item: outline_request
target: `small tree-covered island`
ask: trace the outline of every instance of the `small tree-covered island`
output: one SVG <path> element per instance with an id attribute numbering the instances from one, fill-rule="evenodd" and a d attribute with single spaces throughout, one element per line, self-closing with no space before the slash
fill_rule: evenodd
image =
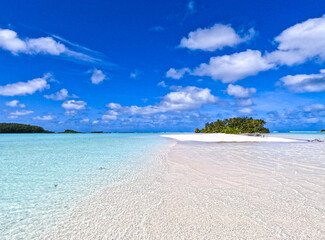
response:
<path id="1" fill-rule="evenodd" d="M 74 130 L 68 129 L 67 129 L 63 132 L 58 132 L 61 133 L 82 133 Z"/>
<path id="2" fill-rule="evenodd" d="M 320 131 L 323 133 L 325 133 L 325 129 L 324 129 Z"/>
<path id="3" fill-rule="evenodd" d="M 267 123 L 263 120 L 244 117 L 237 117 L 235 118 L 226 119 L 222 120 L 218 120 L 214 122 L 208 123 L 206 123 L 204 128 L 200 129 L 196 128 L 195 131 L 197 133 L 225 133 L 230 134 L 251 133 L 270 133 L 269 129 L 263 126 Z"/>
<path id="4" fill-rule="evenodd" d="M 37 126 L 24 124 L 12 123 L 0 123 L 0 133 L 54 133 L 51 131 L 44 130 L 44 128 Z"/>

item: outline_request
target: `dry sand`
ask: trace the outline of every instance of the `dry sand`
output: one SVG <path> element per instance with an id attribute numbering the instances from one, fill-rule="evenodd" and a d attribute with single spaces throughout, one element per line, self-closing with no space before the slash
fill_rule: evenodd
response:
<path id="1" fill-rule="evenodd" d="M 208 142 L 301 142 L 301 140 L 289 139 L 276 137 L 258 136 L 251 136 L 235 134 L 212 133 L 197 133 L 195 134 L 185 134 L 165 135 L 161 135 L 162 137 L 171 138 L 180 141 L 187 141 Z"/>

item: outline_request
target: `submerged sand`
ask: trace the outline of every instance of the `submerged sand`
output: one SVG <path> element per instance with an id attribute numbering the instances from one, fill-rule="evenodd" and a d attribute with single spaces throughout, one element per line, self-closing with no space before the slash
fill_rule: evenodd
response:
<path id="1" fill-rule="evenodd" d="M 161 153 L 137 176 L 129 181 L 112 186 L 85 200 L 69 213 L 55 229 L 42 235 L 41 239 L 325 239 L 325 160 L 324 143 L 219 143 L 177 142 L 167 151 Z"/>

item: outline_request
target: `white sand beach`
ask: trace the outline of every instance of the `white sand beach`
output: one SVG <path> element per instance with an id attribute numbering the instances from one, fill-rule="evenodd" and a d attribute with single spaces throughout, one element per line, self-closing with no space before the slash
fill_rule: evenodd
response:
<path id="1" fill-rule="evenodd" d="M 116 184 L 84 200 L 66 216 L 54 230 L 42 234 L 43 239 L 200 239 L 323 239 L 325 235 L 325 180 L 324 143 L 302 143 L 290 142 L 285 144 L 280 142 L 258 143 L 249 141 L 245 143 L 224 143 L 174 142 L 170 148 L 163 151 L 138 175 L 130 181 Z M 189 135 L 177 135 L 177 139 L 196 139 Z M 243 139 L 251 139 L 250 137 L 238 136 Z M 229 140 L 236 139 L 227 134 Z M 220 137 L 224 135 L 211 135 L 211 141 L 213 136 Z M 196 135 L 203 139 L 205 135 Z"/>
<path id="2" fill-rule="evenodd" d="M 236 134 L 211 133 L 197 133 L 195 134 L 186 134 L 164 135 L 160 135 L 163 137 L 174 139 L 180 141 L 186 141 L 207 142 L 303 142 L 300 140 L 290 139 L 284 138 L 263 136 L 251 136 Z"/>

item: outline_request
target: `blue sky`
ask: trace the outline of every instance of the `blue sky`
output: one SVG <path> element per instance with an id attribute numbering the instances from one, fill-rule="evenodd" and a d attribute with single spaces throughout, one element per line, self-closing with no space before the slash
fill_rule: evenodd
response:
<path id="1" fill-rule="evenodd" d="M 203 127 L 205 122 L 238 116 L 248 116 L 265 119 L 270 130 L 317 130 L 325 128 L 325 23 L 325 6 L 322 0 L 304 1 L 294 0 L 282 1 L 238 1 L 232 0 L 220 1 L 18 1 L 0 1 L 0 122 L 13 122 L 39 125 L 50 130 L 59 131 L 69 128 L 84 131 L 98 130 L 109 131 L 192 131 L 197 127 Z"/>

